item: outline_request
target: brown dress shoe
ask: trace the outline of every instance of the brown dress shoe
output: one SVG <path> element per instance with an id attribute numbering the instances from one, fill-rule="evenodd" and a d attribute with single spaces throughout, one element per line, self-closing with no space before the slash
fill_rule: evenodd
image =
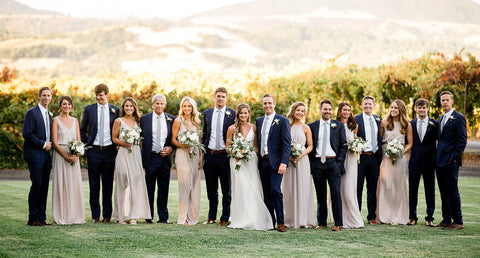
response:
<path id="1" fill-rule="evenodd" d="M 436 226 L 439 227 L 447 227 L 452 223 L 448 223 L 443 221 L 441 222 Z"/>
<path id="2" fill-rule="evenodd" d="M 284 224 L 279 224 L 278 227 L 277 231 L 278 230 L 280 232 L 286 232 L 286 229 Z"/>
<path id="3" fill-rule="evenodd" d="M 212 219 L 209 219 L 202 224 L 212 224 L 216 223 L 216 220 Z"/>
<path id="4" fill-rule="evenodd" d="M 332 231 L 337 231 L 337 232 L 341 230 L 341 227 L 339 226 L 334 226 L 332 229 Z"/>
<path id="5" fill-rule="evenodd" d="M 220 221 L 219 226 L 227 226 L 228 222 L 226 221 Z"/>
<path id="6" fill-rule="evenodd" d="M 93 223 L 99 223 L 100 222 L 99 218 L 93 218 Z"/>
<path id="7" fill-rule="evenodd" d="M 462 224 L 453 223 L 448 226 L 441 229 L 448 230 L 457 230 L 462 229 L 464 228 Z"/>
<path id="8" fill-rule="evenodd" d="M 377 221 L 375 220 L 370 220 L 369 219 L 368 224 L 374 225 L 378 225 Z"/>
<path id="9" fill-rule="evenodd" d="M 42 225 L 49 226 L 53 224 L 47 222 L 46 220 L 45 220 L 40 223 L 44 224 Z"/>
<path id="10" fill-rule="evenodd" d="M 437 226 L 435 223 L 434 225 L 432 221 L 427 221 L 426 224 L 426 226 L 432 227 L 436 227 Z"/>
<path id="11" fill-rule="evenodd" d="M 41 222 L 37 221 L 33 221 L 35 222 L 32 222 L 30 226 L 46 226 Z"/>
<path id="12" fill-rule="evenodd" d="M 317 229 L 321 229 L 326 228 L 328 227 L 325 225 L 319 225 L 315 228 Z"/>
<path id="13" fill-rule="evenodd" d="M 112 220 L 108 217 L 105 218 L 101 221 L 105 223 L 110 223 L 111 221 Z"/>
<path id="14" fill-rule="evenodd" d="M 417 225 L 417 219 L 410 219 L 410 221 L 406 224 L 409 225 Z"/>

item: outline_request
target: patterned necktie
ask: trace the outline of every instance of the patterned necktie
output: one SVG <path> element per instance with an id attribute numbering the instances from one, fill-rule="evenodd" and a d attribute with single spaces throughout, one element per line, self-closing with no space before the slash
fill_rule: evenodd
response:
<path id="1" fill-rule="evenodd" d="M 326 122 L 324 123 L 323 124 L 323 133 L 322 138 L 321 155 L 321 162 L 324 163 L 326 162 L 326 156 L 327 138 L 327 129 L 328 127 Z"/>
<path id="2" fill-rule="evenodd" d="M 370 126 L 372 145 L 372 150 L 374 154 L 377 150 L 377 141 L 375 133 L 375 125 L 373 115 L 372 116 L 370 119 Z"/>
<path id="3" fill-rule="evenodd" d="M 104 120 L 105 116 L 104 112 L 105 108 L 104 106 L 101 106 L 100 124 L 99 129 L 99 144 L 100 146 L 104 146 L 104 129 L 105 125 Z"/>
<path id="4" fill-rule="evenodd" d="M 267 138 L 266 133 L 266 128 L 268 124 L 268 117 L 266 116 L 263 123 L 262 128 L 261 135 L 262 133 L 261 142 L 261 156 L 264 156 L 265 154 L 265 147 L 267 144 L 266 140 Z"/>
<path id="5" fill-rule="evenodd" d="M 49 142 L 50 142 L 50 127 L 49 116 L 48 111 L 49 110 L 45 111 L 45 117 L 46 121 L 45 119 L 46 129 L 46 141 Z"/>
<path id="6" fill-rule="evenodd" d="M 159 153 L 161 149 L 161 120 L 160 116 L 157 116 L 157 132 L 155 142 L 156 142 L 155 151 L 155 152 Z"/>
<path id="7" fill-rule="evenodd" d="M 215 148 L 216 150 L 220 150 L 221 147 L 220 147 L 222 135 L 222 131 L 221 116 L 222 112 L 220 110 L 216 110 L 217 119 L 216 122 L 216 137 Z"/>
<path id="8" fill-rule="evenodd" d="M 419 120 L 418 129 L 417 127 L 419 136 L 420 139 L 420 142 L 423 142 L 423 122 L 424 122 L 423 120 Z"/>

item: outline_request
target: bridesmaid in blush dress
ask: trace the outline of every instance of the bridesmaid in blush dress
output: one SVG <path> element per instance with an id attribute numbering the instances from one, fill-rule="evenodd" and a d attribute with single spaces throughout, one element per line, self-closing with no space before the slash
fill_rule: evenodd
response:
<path id="1" fill-rule="evenodd" d="M 112 139 L 115 144 L 120 147 L 116 156 L 114 178 L 115 185 L 114 198 L 114 205 L 113 216 L 118 223 L 122 224 L 126 224 L 126 218 L 133 225 L 137 224 L 137 218 L 151 219 L 151 216 L 145 179 L 145 173 L 143 169 L 139 142 L 129 143 L 120 138 L 120 128 L 127 130 L 131 130 L 139 127 L 140 116 L 137 107 L 137 103 L 133 98 L 127 97 L 123 102 L 120 117 L 115 120 L 112 131 Z"/>
<path id="2" fill-rule="evenodd" d="M 180 103 L 179 115 L 174 121 L 172 127 L 172 144 L 177 147 L 175 158 L 175 163 L 178 175 L 179 193 L 179 216 L 176 224 L 187 225 L 193 225 L 197 224 L 199 220 L 201 189 L 200 183 L 201 177 L 199 170 L 202 163 L 202 151 L 197 147 L 191 149 L 185 144 L 180 141 L 178 136 L 188 130 L 196 132 L 199 138 L 198 142 L 200 143 L 200 114 L 197 110 L 196 102 L 191 97 L 184 97 Z"/>
<path id="3" fill-rule="evenodd" d="M 412 127 L 407 116 L 407 112 L 406 107 L 403 101 L 397 99 L 391 104 L 388 116 L 381 122 L 381 131 L 383 143 L 383 160 L 380 169 L 377 190 L 377 209 L 376 213 L 378 221 L 382 223 L 388 223 L 392 225 L 402 224 L 403 225 L 407 224 L 409 220 L 409 214 L 407 180 L 408 171 L 406 153 L 413 147 L 413 138 Z M 387 143 L 391 138 L 395 138 L 405 145 L 403 151 L 403 156 L 393 164 L 393 157 L 387 157 L 385 151 Z"/>
<path id="4" fill-rule="evenodd" d="M 357 193 L 357 188 L 358 166 L 356 153 L 349 150 L 348 149 L 344 165 L 346 173 L 341 178 L 341 185 L 340 189 L 342 202 L 342 212 L 343 228 L 360 228 L 364 227 L 364 223 L 362 219 L 358 204 Z M 351 105 L 347 102 L 340 102 L 337 113 L 337 120 L 342 122 L 345 127 L 346 138 L 347 142 L 352 141 L 356 136 L 358 129 L 358 125 L 353 116 L 351 110 Z"/>
<path id="5" fill-rule="evenodd" d="M 300 155 L 295 158 L 291 156 L 289 164 L 283 178 L 281 186 L 284 200 L 284 212 L 285 226 L 292 228 L 305 228 L 314 227 L 316 223 L 315 218 L 312 179 L 308 155 L 313 149 L 312 133 L 309 126 L 305 125 L 302 121 L 306 110 L 306 105 L 302 102 L 297 102 L 292 104 L 286 117 L 290 121 L 291 139 L 292 144 L 298 143 L 306 147 Z"/>
<path id="6" fill-rule="evenodd" d="M 53 161 L 52 186 L 52 208 L 54 221 L 58 224 L 85 224 L 85 204 L 83 192 L 81 171 L 78 156 L 68 154 L 67 149 L 68 142 L 73 139 L 80 140 L 79 124 L 76 118 L 69 116 L 70 111 L 73 107 L 72 99 L 68 96 L 62 96 L 59 100 L 59 106 L 61 114 L 52 120 L 52 141 L 55 151 Z"/>

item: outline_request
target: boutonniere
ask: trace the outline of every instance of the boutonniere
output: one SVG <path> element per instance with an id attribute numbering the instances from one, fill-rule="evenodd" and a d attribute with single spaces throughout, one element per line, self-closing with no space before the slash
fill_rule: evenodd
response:
<path id="1" fill-rule="evenodd" d="M 229 110 L 226 110 L 225 113 L 226 114 L 228 118 L 230 118 L 232 114 L 231 113 Z"/>
<path id="2" fill-rule="evenodd" d="M 381 120 L 379 117 L 375 117 L 375 120 L 378 122 L 382 121 Z"/>
<path id="3" fill-rule="evenodd" d="M 455 120 L 455 118 L 452 114 L 449 118 L 449 120 Z"/>
<path id="4" fill-rule="evenodd" d="M 273 124 L 274 125 L 278 125 L 280 120 L 281 119 L 276 118 L 278 119 L 274 119 Z"/>
<path id="5" fill-rule="evenodd" d="M 51 117 L 53 117 L 53 113 L 49 111 L 48 115 Z"/>
<path id="6" fill-rule="evenodd" d="M 330 123 L 331 128 L 336 128 L 337 126 L 337 124 L 332 122 L 331 125 Z"/>
<path id="7" fill-rule="evenodd" d="M 431 121 L 430 121 L 427 123 L 431 126 L 435 127 L 435 124 Z"/>
<path id="8" fill-rule="evenodd" d="M 113 108 L 111 108 L 110 111 L 113 115 L 114 114 L 116 113 L 116 110 Z"/>
<path id="9" fill-rule="evenodd" d="M 166 117 L 166 121 L 171 122 L 172 122 L 172 118 L 171 118 L 167 116 Z"/>

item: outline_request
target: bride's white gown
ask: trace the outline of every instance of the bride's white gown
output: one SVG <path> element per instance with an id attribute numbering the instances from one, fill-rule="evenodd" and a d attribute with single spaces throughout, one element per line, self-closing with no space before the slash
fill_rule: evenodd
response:
<path id="1" fill-rule="evenodd" d="M 231 193 L 232 197 L 231 208 L 230 228 L 236 228 L 262 230 L 266 230 L 273 229 L 273 224 L 271 216 L 263 200 L 261 183 L 257 165 L 258 161 L 257 155 L 255 155 L 248 161 L 242 159 L 239 171 L 235 169 L 236 162 L 234 158 L 230 158 L 231 180 Z M 253 147 L 253 141 L 255 137 L 252 126 L 246 138 Z"/>

